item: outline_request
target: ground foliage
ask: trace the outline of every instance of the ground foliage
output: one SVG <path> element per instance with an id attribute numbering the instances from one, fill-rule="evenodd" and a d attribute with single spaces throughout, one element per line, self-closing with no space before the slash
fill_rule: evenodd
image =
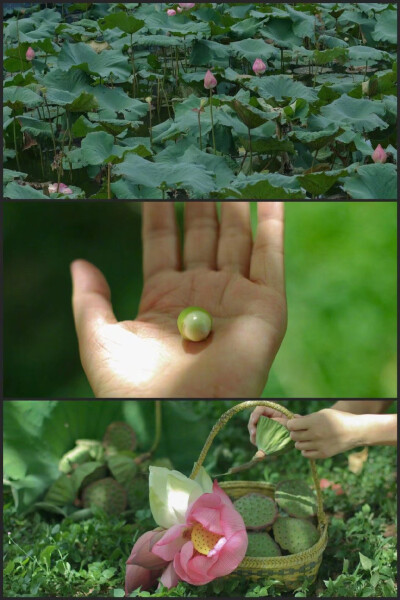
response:
<path id="1" fill-rule="evenodd" d="M 315 3 L 311 4 L 251 3 L 201 3 L 172 17 L 165 12 L 176 5 L 164 3 L 67 3 L 45 8 L 39 4 L 9 12 L 4 21 L 4 104 L 3 113 L 5 148 L 4 194 L 8 198 L 42 199 L 47 197 L 98 198 L 205 198 L 284 199 L 311 198 L 396 199 L 397 190 L 396 167 L 396 54 L 397 44 L 396 5 L 375 3 Z M 204 89 L 204 76 L 211 68 L 219 84 L 213 94 Z M 385 164 L 373 163 L 371 153 L 380 143 L 389 155 Z M 70 188 L 68 195 L 49 193 L 49 184 L 62 181 Z M 262 76 L 256 76 L 251 67 L 258 57 L 268 68 Z M 32 61 L 25 58 L 29 47 L 36 53 Z"/>
<path id="2" fill-rule="evenodd" d="M 155 525 L 147 505 L 129 517 L 108 517 L 100 511 L 91 519 L 76 522 L 37 512 L 24 516 L 17 513 L 7 488 L 4 497 L 4 596 L 123 596 L 124 562 L 136 538 Z M 397 560 L 396 547 L 396 448 L 370 448 L 368 459 L 359 475 L 348 470 L 348 453 L 317 462 L 319 476 L 341 484 L 344 494 L 339 496 L 329 489 L 323 492 L 325 510 L 330 519 L 328 544 L 316 583 L 303 586 L 294 592 L 294 597 L 395 597 Z M 206 466 L 211 474 L 242 463 L 252 456 L 254 448 L 249 446 L 247 426 L 248 411 L 237 415 L 220 433 L 212 446 Z M 258 584 L 245 581 L 228 581 L 221 579 L 199 588 L 182 583 L 172 590 L 160 589 L 156 596 L 187 597 L 236 596 L 247 597 L 278 596 L 284 594 L 271 579 Z M 295 449 L 290 454 L 279 456 L 240 474 L 240 479 L 265 480 L 275 483 L 284 477 L 303 476 L 311 483 L 307 461 Z M 199 418 L 210 428 L 223 411 L 234 405 L 234 401 L 178 402 L 193 419 Z M 282 401 L 283 405 L 296 413 L 305 414 L 332 405 L 326 401 Z M 135 591 L 132 596 L 151 596 L 149 592 Z M 188 446 L 188 455 L 194 455 Z"/>

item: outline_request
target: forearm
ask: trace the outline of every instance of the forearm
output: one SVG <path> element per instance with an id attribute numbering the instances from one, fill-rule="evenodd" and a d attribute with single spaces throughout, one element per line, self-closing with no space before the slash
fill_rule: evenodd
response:
<path id="1" fill-rule="evenodd" d="M 397 415 L 393 414 L 387 415 L 360 415 L 357 425 L 358 431 L 357 433 L 358 441 L 357 445 L 362 446 L 373 446 L 382 445 L 393 446 L 397 445 Z"/>
<path id="2" fill-rule="evenodd" d="M 365 414 L 380 414 L 386 411 L 386 410 L 391 404 L 392 400 L 341 400 L 333 404 L 331 408 L 339 411 L 362 415 Z"/>

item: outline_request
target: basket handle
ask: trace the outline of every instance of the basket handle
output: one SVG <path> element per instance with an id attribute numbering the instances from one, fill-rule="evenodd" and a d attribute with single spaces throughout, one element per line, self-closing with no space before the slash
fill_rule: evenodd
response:
<path id="1" fill-rule="evenodd" d="M 278 411 L 282 413 L 290 419 L 295 416 L 292 412 L 278 404 L 269 401 L 249 400 L 237 404 L 221 415 L 219 419 L 213 427 L 206 441 L 197 461 L 194 465 L 190 478 L 194 479 L 203 463 L 214 439 L 219 432 L 233 416 L 244 409 L 251 408 L 258 406 L 264 406 Z M 312 478 L 316 492 L 317 498 L 317 512 L 320 529 L 327 523 L 327 518 L 323 510 L 322 495 L 319 480 L 316 469 L 315 460 L 309 459 Z"/>

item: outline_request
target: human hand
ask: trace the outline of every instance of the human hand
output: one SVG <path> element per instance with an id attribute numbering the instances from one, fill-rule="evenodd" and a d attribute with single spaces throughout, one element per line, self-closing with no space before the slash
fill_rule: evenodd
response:
<path id="1" fill-rule="evenodd" d="M 248 202 L 222 202 L 221 225 L 218 224 L 215 202 L 187 203 L 185 213 L 185 239 L 182 270 L 177 227 L 173 203 L 149 203 L 143 203 L 143 255 L 144 287 L 136 320 L 118 322 L 113 312 L 108 285 L 100 270 L 84 260 L 75 261 L 71 266 L 73 282 L 73 309 L 83 367 L 96 397 L 258 397 L 263 390 L 272 363 L 286 330 L 286 305 L 283 256 L 283 202 L 258 202 L 258 226 L 256 240 L 252 242 Z M 185 342 L 179 334 L 176 321 L 180 311 L 189 306 L 199 306 L 209 311 L 213 318 L 213 332 L 202 342 Z"/>
<path id="2" fill-rule="evenodd" d="M 271 419 L 276 421 L 282 425 L 286 427 L 287 425 L 288 417 L 282 413 L 275 409 L 263 406 L 257 406 L 252 412 L 250 416 L 248 424 L 248 428 L 250 436 L 250 440 L 252 444 L 256 445 L 256 435 L 257 425 L 258 421 L 261 416 L 265 416 Z"/>
<path id="3" fill-rule="evenodd" d="M 310 459 L 323 458 L 327 458 L 346 451 L 363 444 L 360 434 L 359 422 L 360 417 L 347 412 L 343 412 L 333 409 L 323 409 L 323 410 L 304 416 L 297 416 L 287 422 L 287 427 L 290 432 L 290 437 L 295 443 L 295 447 L 300 450 L 303 456 Z"/>

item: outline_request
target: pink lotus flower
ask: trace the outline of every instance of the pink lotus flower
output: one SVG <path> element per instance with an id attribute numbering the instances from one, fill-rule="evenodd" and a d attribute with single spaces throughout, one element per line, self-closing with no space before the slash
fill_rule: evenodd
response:
<path id="1" fill-rule="evenodd" d="M 53 183 L 55 184 L 50 184 L 48 187 L 49 193 L 71 194 L 72 194 L 73 190 L 69 188 L 69 187 L 62 183 L 59 184 L 59 187 L 57 183 Z M 57 190 L 58 187 L 58 192 Z"/>
<path id="2" fill-rule="evenodd" d="M 183 9 L 180 7 L 178 7 L 177 10 L 178 13 L 182 13 Z"/>
<path id="3" fill-rule="evenodd" d="M 167 11 L 167 15 L 170 16 L 174 16 L 176 15 L 176 11 L 173 9 L 168 9 Z"/>
<path id="4" fill-rule="evenodd" d="M 267 68 L 265 64 L 262 60 L 258 58 L 255 61 L 252 68 L 254 72 L 258 75 L 259 75 L 263 74 L 266 70 Z"/>
<path id="5" fill-rule="evenodd" d="M 26 52 L 26 60 L 28 61 L 32 61 L 35 56 L 35 52 L 32 47 L 29 47 Z"/>
<path id="6" fill-rule="evenodd" d="M 212 493 L 206 493 L 200 496 L 187 510 L 185 524 L 179 524 L 171 526 L 160 540 L 156 542 L 152 548 L 153 553 L 166 561 L 171 561 L 161 578 L 161 582 L 167 587 L 171 587 L 177 584 L 178 578 L 191 584 L 198 585 L 206 584 L 218 577 L 222 577 L 234 571 L 244 558 L 248 543 L 246 530 L 242 517 L 235 509 L 230 499 L 214 480 Z"/>
<path id="7" fill-rule="evenodd" d="M 205 76 L 204 81 L 204 85 L 205 89 L 211 89 L 217 86 L 217 81 L 215 77 L 210 70 L 208 70 Z"/>
<path id="8" fill-rule="evenodd" d="M 372 154 L 372 158 L 375 164 L 376 163 L 385 163 L 387 159 L 387 155 L 386 153 L 380 144 L 378 144 L 378 145 Z"/>
<path id="9" fill-rule="evenodd" d="M 195 5 L 195 3 L 179 3 L 179 6 L 184 10 L 188 10 L 192 9 Z"/>

